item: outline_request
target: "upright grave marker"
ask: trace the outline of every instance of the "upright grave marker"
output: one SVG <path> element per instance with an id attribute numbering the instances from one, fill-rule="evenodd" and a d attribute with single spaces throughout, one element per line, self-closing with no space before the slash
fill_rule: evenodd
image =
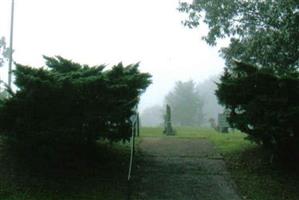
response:
<path id="1" fill-rule="evenodd" d="M 218 121 L 219 131 L 223 133 L 228 133 L 228 131 L 230 127 L 228 122 L 227 119 L 229 115 L 229 110 L 226 110 L 222 113 L 218 114 Z"/>
<path id="2" fill-rule="evenodd" d="M 171 109 L 169 105 L 166 105 L 166 113 L 164 117 L 164 129 L 163 133 L 167 135 L 175 135 L 175 131 L 174 130 L 172 127 L 171 120 Z"/>

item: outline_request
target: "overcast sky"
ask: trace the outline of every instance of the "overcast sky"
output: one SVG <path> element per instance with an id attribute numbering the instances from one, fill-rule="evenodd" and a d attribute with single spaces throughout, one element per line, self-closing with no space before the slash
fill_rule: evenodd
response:
<path id="1" fill-rule="evenodd" d="M 224 62 L 219 56 L 217 47 L 209 47 L 201 38 L 208 30 L 203 25 L 199 29 L 191 30 L 183 26 L 181 22 L 185 15 L 177 11 L 179 0 L 15 0 L 15 9 L 14 60 L 18 63 L 39 67 L 44 65 L 42 55 L 52 56 L 59 55 L 77 62 L 93 65 L 104 64 L 112 65 L 121 61 L 126 64 L 141 62 L 140 70 L 153 74 L 153 83 L 142 97 L 140 108 L 143 109 L 149 106 L 162 103 L 164 97 L 173 86 L 175 81 L 180 80 L 184 81 L 192 79 L 199 82 L 204 80 L 213 75 L 218 74 L 223 70 Z M 0 36 L 4 36 L 9 40 L 10 7 L 11 0 L 0 0 Z M 1 69 L 1 78 L 6 80 L 6 74 L 5 69 Z"/>

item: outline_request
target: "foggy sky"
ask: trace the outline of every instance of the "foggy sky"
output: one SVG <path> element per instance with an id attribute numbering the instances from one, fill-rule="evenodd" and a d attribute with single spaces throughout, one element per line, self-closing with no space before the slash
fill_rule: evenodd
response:
<path id="1" fill-rule="evenodd" d="M 141 62 L 141 71 L 151 73 L 153 77 L 153 83 L 142 97 L 140 106 L 141 110 L 152 105 L 161 104 L 165 96 L 178 80 L 186 81 L 191 79 L 201 82 L 213 75 L 218 74 L 223 70 L 224 62 L 219 56 L 217 47 L 210 47 L 200 38 L 207 32 L 207 28 L 203 26 L 198 29 L 191 30 L 185 27 L 180 23 L 186 16 L 177 11 L 178 1 L 174 0 L 113 0 L 15 0 L 15 11 L 14 58 L 17 63 L 39 67 L 44 65 L 42 55 L 52 56 L 59 55 L 77 62 L 93 65 L 104 64 L 113 65 L 121 61 L 126 64 Z M 10 0 L 0 0 L 0 36 L 4 36 L 9 40 Z M 4 68 L 2 67 L 0 77 L 5 80 L 7 76 Z"/>

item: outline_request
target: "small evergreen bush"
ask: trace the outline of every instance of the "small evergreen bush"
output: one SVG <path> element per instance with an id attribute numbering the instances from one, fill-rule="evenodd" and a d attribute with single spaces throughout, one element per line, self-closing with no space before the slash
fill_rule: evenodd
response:
<path id="1" fill-rule="evenodd" d="M 112 67 L 111 69 L 104 70 L 105 66 L 103 65 L 92 67 L 85 65 L 81 65 L 60 57 L 45 57 L 47 67 L 41 68 L 33 68 L 17 64 L 15 72 L 17 91 L 9 98 L 4 100 L 0 108 L 0 134 L 9 141 L 17 145 L 18 147 L 23 146 L 30 148 L 46 149 L 47 152 L 59 147 L 66 147 L 81 145 L 89 145 L 100 139 L 107 139 L 111 141 L 127 140 L 130 136 L 131 132 L 131 123 L 129 119 L 133 113 L 132 108 L 138 104 L 140 95 L 147 87 L 151 82 L 149 74 L 139 72 L 137 64 L 125 66 L 121 63 Z"/>

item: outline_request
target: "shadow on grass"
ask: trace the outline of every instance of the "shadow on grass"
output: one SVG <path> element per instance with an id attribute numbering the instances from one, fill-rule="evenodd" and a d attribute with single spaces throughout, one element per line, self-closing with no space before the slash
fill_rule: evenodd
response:
<path id="1" fill-rule="evenodd" d="M 126 195 L 127 184 L 126 180 L 127 176 L 127 170 L 129 155 L 129 151 L 128 146 L 120 144 L 111 145 L 107 143 L 99 143 L 95 145 L 82 148 L 74 147 L 65 148 L 62 153 L 52 152 L 48 154 L 41 154 L 39 149 L 24 152 L 14 151 L 3 144 L 0 149 L 0 200 L 21 199 L 31 200 L 34 199 L 112 199 L 125 199 Z"/>
<path id="2" fill-rule="evenodd" d="M 224 155 L 227 167 L 234 179 L 244 199 L 253 199 L 262 200 L 266 199 L 277 200 L 281 200 L 285 199 L 292 200 L 297 200 L 299 196 L 298 185 L 299 187 L 299 163 L 297 162 L 290 163 L 282 159 L 272 159 L 271 154 L 264 149 L 256 145 L 255 147 L 247 148 L 240 151 Z"/>

